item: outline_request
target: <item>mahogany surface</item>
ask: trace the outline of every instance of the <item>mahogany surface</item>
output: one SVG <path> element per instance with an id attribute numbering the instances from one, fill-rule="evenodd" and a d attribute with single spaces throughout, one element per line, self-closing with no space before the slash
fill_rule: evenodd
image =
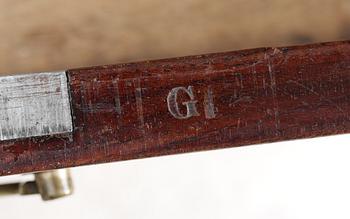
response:
<path id="1" fill-rule="evenodd" d="M 71 100 L 74 130 L 72 134 L 40 137 L 5 141 L 0 141 L 0 175 L 4 175 L 99 163 L 230 147 L 346 133 L 350 132 L 350 41 L 345 41 L 292 47 L 264 48 L 134 63 L 76 69 L 67 71 Z"/>

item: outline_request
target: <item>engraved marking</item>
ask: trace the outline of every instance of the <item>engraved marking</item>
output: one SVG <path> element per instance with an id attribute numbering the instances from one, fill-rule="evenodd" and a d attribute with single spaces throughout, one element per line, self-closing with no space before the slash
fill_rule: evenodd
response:
<path id="1" fill-rule="evenodd" d="M 216 117 L 215 110 L 215 108 L 213 100 L 213 95 L 210 85 L 207 90 L 207 92 L 205 96 L 204 97 L 204 108 L 205 116 L 207 119 L 211 119 Z"/>
<path id="2" fill-rule="evenodd" d="M 190 86 L 186 89 L 185 87 L 177 87 L 172 89 L 169 93 L 167 97 L 167 101 L 168 109 L 172 116 L 177 119 L 187 119 L 193 116 L 199 116 L 196 106 L 197 101 L 194 98 L 193 90 L 192 86 Z M 182 105 L 186 106 L 187 111 L 186 115 L 180 112 L 179 106 L 177 100 L 179 91 L 182 91 L 186 93 L 190 99 L 190 101 L 182 102 Z"/>
<path id="3" fill-rule="evenodd" d="M 247 95 L 243 88 L 244 88 L 244 84 L 243 75 L 240 73 L 233 73 L 232 75 L 234 78 L 233 82 L 232 80 L 233 88 L 233 93 L 229 100 L 228 106 L 231 107 L 235 107 L 237 103 L 238 104 L 244 102 L 252 102 L 252 97 Z"/>
<path id="4" fill-rule="evenodd" d="M 145 127 L 143 112 L 142 93 L 142 89 L 140 83 L 140 79 L 135 79 L 134 82 L 135 87 L 135 92 L 136 104 L 138 117 L 140 121 L 140 127 L 143 131 L 144 133 L 144 125 Z"/>
<path id="5" fill-rule="evenodd" d="M 115 93 L 115 99 L 114 97 L 115 105 L 115 109 L 118 114 L 121 115 L 122 111 L 121 105 L 120 103 L 119 88 L 118 84 L 118 80 L 114 79 L 112 82 Z"/>
<path id="6" fill-rule="evenodd" d="M 72 123 L 66 72 L 55 72 L 53 73 L 37 73 L 22 75 L 0 77 L 0 140 L 5 140 L 30 137 L 56 134 L 60 134 L 72 132 Z"/>

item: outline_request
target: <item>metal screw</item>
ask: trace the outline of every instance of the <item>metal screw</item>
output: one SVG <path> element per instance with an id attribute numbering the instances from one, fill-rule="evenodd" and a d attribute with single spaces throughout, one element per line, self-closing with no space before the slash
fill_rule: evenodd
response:
<path id="1" fill-rule="evenodd" d="M 43 201 L 51 200 L 63 197 L 73 194 L 73 185 L 71 175 L 69 169 L 59 169 L 57 170 L 53 170 L 42 172 L 34 173 L 35 181 L 31 181 L 23 183 L 16 183 L 0 185 L 0 195 L 5 195 L 16 194 L 25 195 L 40 194 Z"/>

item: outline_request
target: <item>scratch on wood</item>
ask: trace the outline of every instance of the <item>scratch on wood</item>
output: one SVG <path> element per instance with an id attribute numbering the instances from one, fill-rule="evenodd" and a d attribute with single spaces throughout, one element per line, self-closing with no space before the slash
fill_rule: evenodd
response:
<path id="1" fill-rule="evenodd" d="M 116 111 L 120 116 L 122 112 L 122 110 L 120 102 L 119 89 L 118 80 L 114 79 L 112 82 L 115 93 L 115 97 L 114 99 L 115 103 L 115 107 Z"/>
<path id="2" fill-rule="evenodd" d="M 86 96 L 87 96 L 86 92 L 86 88 L 85 83 L 84 81 L 80 81 L 79 85 L 79 90 L 80 106 L 81 109 L 86 110 L 88 107 L 86 101 Z M 81 127 L 83 131 L 81 133 L 82 139 L 86 139 L 85 136 L 86 130 L 86 126 L 87 116 L 85 112 L 82 116 L 83 124 L 82 122 Z"/>
<path id="3" fill-rule="evenodd" d="M 305 89 L 318 96 L 322 99 L 330 103 L 334 106 L 335 106 L 336 109 L 342 113 L 347 116 L 347 114 L 341 107 L 331 100 L 327 98 L 321 94 L 317 92 L 313 89 L 298 82 L 293 80 L 288 80 L 287 83 L 292 83 L 297 85 Z"/>
<path id="4" fill-rule="evenodd" d="M 278 131 L 280 127 L 279 111 L 279 107 L 277 102 L 276 99 L 276 77 L 274 72 L 272 68 L 270 57 L 266 52 L 265 54 L 265 59 L 267 62 L 268 70 L 270 81 L 270 86 L 272 94 L 273 106 L 274 113 L 275 125 L 276 130 L 277 130 L 276 134 L 277 136 L 279 132 Z"/>
<path id="5" fill-rule="evenodd" d="M 140 79 L 135 79 L 134 82 L 135 88 L 135 92 L 136 104 L 138 117 L 140 121 L 140 127 L 143 133 L 145 132 L 144 128 L 145 126 L 143 112 L 142 94 L 142 90 L 140 82 Z"/>

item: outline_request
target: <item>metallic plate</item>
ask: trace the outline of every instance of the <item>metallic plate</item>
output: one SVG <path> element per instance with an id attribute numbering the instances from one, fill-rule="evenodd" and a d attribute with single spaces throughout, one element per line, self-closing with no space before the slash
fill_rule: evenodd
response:
<path id="1" fill-rule="evenodd" d="M 6 140 L 56 134 L 60 134 L 72 132 L 72 121 L 66 72 L 53 72 L 51 73 L 38 73 L 0 77 L 0 140 Z"/>

